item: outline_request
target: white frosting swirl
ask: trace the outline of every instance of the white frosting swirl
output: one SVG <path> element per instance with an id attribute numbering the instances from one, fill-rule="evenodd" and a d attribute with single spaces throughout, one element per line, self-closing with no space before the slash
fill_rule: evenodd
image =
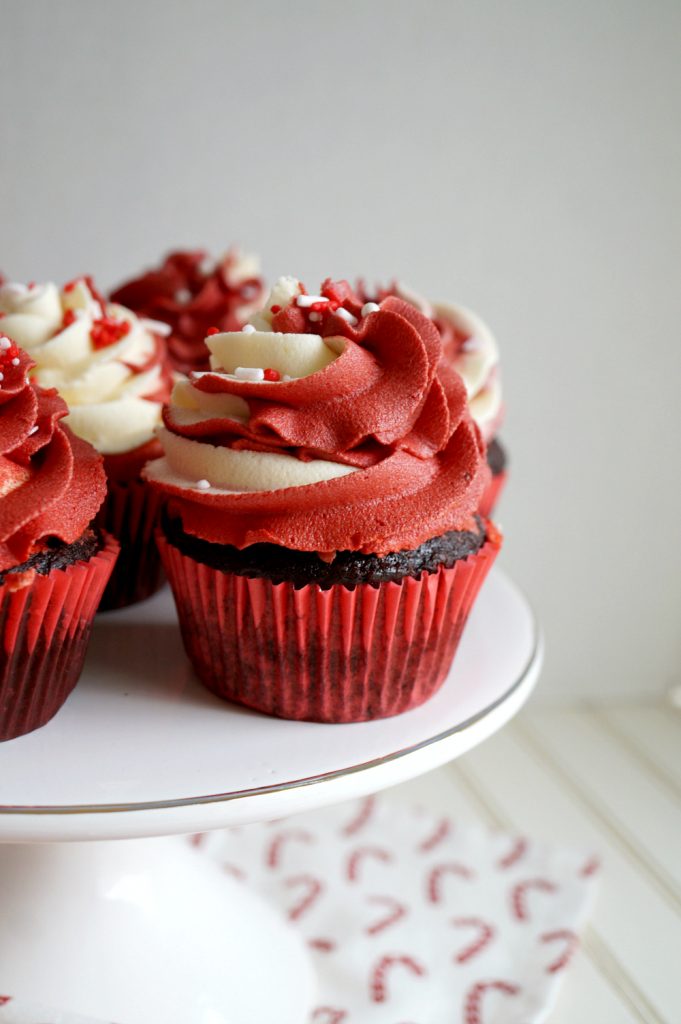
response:
<path id="1" fill-rule="evenodd" d="M 112 455 L 130 451 L 150 441 L 161 419 L 161 404 L 153 397 L 163 385 L 163 365 L 155 358 L 157 341 L 141 320 L 124 307 L 108 302 L 103 309 L 83 278 L 61 290 L 53 283 L 29 287 L 17 284 L 7 284 L 0 289 L 0 324 L 4 332 L 29 353 L 36 363 L 33 375 L 41 386 L 56 388 L 68 404 L 70 411 L 66 421 L 76 434 L 88 441 L 103 454 Z M 119 339 L 96 348 L 93 337 L 103 316 L 115 322 L 113 338 L 120 332 Z M 126 325 L 127 333 L 116 331 L 116 325 Z"/>

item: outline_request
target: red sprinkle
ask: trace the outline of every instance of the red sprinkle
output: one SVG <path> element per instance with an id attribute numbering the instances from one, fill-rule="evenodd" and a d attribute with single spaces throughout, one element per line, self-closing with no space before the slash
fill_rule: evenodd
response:
<path id="1" fill-rule="evenodd" d="M 212 336 L 216 334 L 220 333 L 220 329 L 216 326 L 212 326 L 207 329 L 206 335 L 208 336 Z"/>
<path id="2" fill-rule="evenodd" d="M 78 283 L 83 279 L 81 278 L 77 278 L 70 281 L 65 284 L 63 290 L 65 293 L 69 293 L 73 291 Z"/>
<path id="3" fill-rule="evenodd" d="M 62 323 L 62 327 L 66 328 L 73 324 L 76 319 L 75 311 L 71 309 L 67 309 L 63 314 Z"/>
<path id="4" fill-rule="evenodd" d="M 16 344 L 13 341 L 7 349 L 0 349 L 0 366 L 3 370 L 9 367 L 14 359 L 18 359 L 20 355 L 20 351 Z M 1 335 L 3 338 L 7 336 Z M 11 340 L 8 337 L 7 340 Z"/>
<path id="5" fill-rule="evenodd" d="M 281 374 L 276 369 L 270 368 L 266 368 L 264 371 L 264 380 L 269 381 L 276 382 L 281 380 Z"/>
<path id="6" fill-rule="evenodd" d="M 127 335 L 130 331 L 131 327 L 129 322 L 118 320 L 112 317 L 105 317 L 95 320 L 90 332 L 90 338 L 95 349 L 101 349 L 109 346 L 117 342 Z"/>
<path id="7" fill-rule="evenodd" d="M 275 314 L 281 311 L 281 305 L 277 304 L 275 304 L 270 307 L 272 313 Z"/>

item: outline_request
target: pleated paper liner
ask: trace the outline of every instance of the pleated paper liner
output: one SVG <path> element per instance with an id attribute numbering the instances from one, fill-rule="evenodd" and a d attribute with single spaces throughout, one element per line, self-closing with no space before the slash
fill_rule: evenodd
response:
<path id="1" fill-rule="evenodd" d="M 479 514 L 484 518 L 489 518 L 493 513 L 495 509 L 502 491 L 505 485 L 508 475 L 506 471 L 491 476 L 482 496 L 479 507 Z"/>
<path id="2" fill-rule="evenodd" d="M 47 723 L 62 706 L 73 689 L 81 673 L 94 616 L 115 563 L 119 546 L 114 538 L 104 534 L 102 548 L 90 560 L 76 562 L 64 569 L 54 569 L 46 576 L 35 574 L 29 584 L 14 590 L 6 583 L 0 587 L 0 741 L 12 739 L 30 732 Z"/>
<path id="3" fill-rule="evenodd" d="M 100 606 L 100 611 L 125 607 L 145 599 L 155 593 L 162 585 L 165 579 L 154 537 L 162 501 L 161 497 L 140 479 L 121 481 L 109 479 L 106 499 L 95 521 L 99 528 L 112 534 L 119 540 L 121 551 Z"/>
<path id="4" fill-rule="evenodd" d="M 500 548 L 501 538 L 492 524 L 488 524 L 488 539 L 477 553 L 435 573 L 374 586 L 360 583 L 353 591 L 338 583 L 325 591 L 313 583 L 296 590 L 292 583 L 278 583 L 226 573 L 190 559 L 158 533 L 157 540 L 176 601 L 185 649 L 201 681 L 218 696 L 282 718 L 336 723 L 355 722 L 391 716 L 420 705 L 435 693 L 445 680 L 474 600 Z"/>

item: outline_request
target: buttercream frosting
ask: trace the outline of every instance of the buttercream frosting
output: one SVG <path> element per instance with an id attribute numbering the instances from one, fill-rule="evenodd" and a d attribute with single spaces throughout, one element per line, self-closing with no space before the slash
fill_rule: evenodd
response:
<path id="1" fill-rule="evenodd" d="M 70 544 L 80 538 L 90 524 L 103 501 L 106 491 L 106 480 L 101 457 L 90 445 L 73 434 L 63 422 L 68 410 L 64 400 L 53 390 L 46 390 L 28 379 L 33 360 L 5 335 L 0 333 L 0 572 L 22 565 L 52 537 Z"/>
<path id="2" fill-rule="evenodd" d="M 275 286 L 263 310 L 253 316 L 245 331 L 220 333 L 207 337 L 211 369 L 176 384 L 159 436 L 165 455 L 147 466 L 144 474 L 152 485 L 166 492 L 186 531 L 209 541 L 244 547 L 257 542 L 269 542 L 300 550 L 350 550 L 379 554 L 412 548 L 433 536 L 469 525 L 487 478 L 483 440 L 468 411 L 465 385 L 443 354 L 442 340 L 434 324 L 411 304 L 393 296 L 370 306 L 344 282 L 325 281 L 318 296 L 309 296 L 295 278 L 283 278 Z"/>
<path id="3" fill-rule="evenodd" d="M 138 449 L 151 441 L 161 418 L 161 404 L 169 395 L 169 375 L 164 362 L 164 342 L 145 322 L 123 306 L 104 301 L 90 278 L 79 278 L 60 289 L 53 283 L 38 285 L 6 284 L 0 288 L 0 329 L 29 352 L 35 364 L 33 375 L 42 386 L 57 389 L 69 406 L 68 424 L 76 434 L 91 443 L 104 455 L 118 455 Z"/>
<path id="4" fill-rule="evenodd" d="M 159 267 L 150 270 L 122 285 L 112 293 L 112 299 L 142 315 L 164 323 L 168 330 L 168 351 L 173 367 L 183 373 L 208 368 L 209 353 L 203 341 L 212 326 L 222 331 L 236 331 L 264 301 L 264 286 L 257 257 L 232 249 L 220 259 L 213 262 L 203 250 L 171 252 Z"/>

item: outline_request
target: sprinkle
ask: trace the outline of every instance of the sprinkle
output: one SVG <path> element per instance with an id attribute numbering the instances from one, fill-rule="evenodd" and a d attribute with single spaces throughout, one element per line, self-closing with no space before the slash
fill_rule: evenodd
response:
<path id="1" fill-rule="evenodd" d="M 379 311 L 380 307 L 377 303 L 373 302 L 368 302 L 363 305 L 361 312 L 361 316 L 365 317 L 371 313 Z"/>
<path id="2" fill-rule="evenodd" d="M 206 336 L 213 336 L 219 333 L 220 333 L 220 329 L 215 326 L 213 326 L 208 328 L 206 332 Z"/>
<path id="3" fill-rule="evenodd" d="M 0 381 L 4 380 L 4 375 L 0 370 Z"/>
<path id="4" fill-rule="evenodd" d="M 252 324 L 245 324 L 243 328 L 242 329 L 242 333 L 250 334 L 255 333 L 256 329 Z"/>
<path id="5" fill-rule="evenodd" d="M 341 307 L 336 310 L 336 315 L 340 317 L 352 326 L 355 326 L 358 322 L 357 318 L 352 315 L 349 311 L 342 307 Z"/>
<path id="6" fill-rule="evenodd" d="M 11 361 L 12 366 L 16 366 L 20 365 L 20 360 L 18 357 L 14 357 Z"/>
<path id="7" fill-rule="evenodd" d="M 313 322 L 318 322 L 322 320 L 322 314 L 318 312 L 310 312 L 309 315 L 309 320 Z"/>
<path id="8" fill-rule="evenodd" d="M 281 311 L 282 306 L 278 304 L 274 304 L 270 307 L 270 311 L 274 314 L 275 314 Z"/>
<path id="9" fill-rule="evenodd" d="M 36 433 L 37 433 L 39 429 L 39 425 L 35 425 L 28 431 L 28 436 L 32 436 Z"/>
<path id="10" fill-rule="evenodd" d="M 287 374 L 282 375 L 282 382 L 288 382 L 293 380 L 294 378 Z"/>
<path id="11" fill-rule="evenodd" d="M 324 304 L 328 303 L 329 299 L 323 296 L 307 295 L 302 294 L 297 296 L 296 303 L 299 307 L 307 308 L 312 307 L 320 303 Z"/>
<path id="12" fill-rule="evenodd" d="M 233 375 L 238 379 L 246 381 L 262 381 L 264 378 L 264 370 L 259 367 L 236 367 Z"/>
<path id="13" fill-rule="evenodd" d="M 116 343 L 129 334 L 132 325 L 127 321 L 121 320 L 111 317 L 105 316 L 95 320 L 90 331 L 90 338 L 95 349 L 101 349 Z"/>
<path id="14" fill-rule="evenodd" d="M 264 380 L 272 382 L 277 382 L 281 380 L 281 374 L 276 369 L 270 368 L 266 368 L 264 371 Z"/>
<path id="15" fill-rule="evenodd" d="M 206 479 L 201 479 L 197 481 L 196 486 L 198 489 L 205 490 L 210 488 L 211 486 L 210 482 Z"/>
<path id="16" fill-rule="evenodd" d="M 185 303 L 190 301 L 192 297 L 192 294 L 190 290 L 186 288 L 181 288 L 176 291 L 174 296 L 175 300 L 179 303 Z"/>
<path id="17" fill-rule="evenodd" d="M 0 350 L 4 351 L 10 348 L 12 343 L 10 339 L 6 337 L 0 337 Z"/>
<path id="18" fill-rule="evenodd" d="M 83 279 L 77 278 L 68 282 L 64 285 L 63 290 L 67 294 L 72 292 L 75 288 L 78 283 Z"/>

